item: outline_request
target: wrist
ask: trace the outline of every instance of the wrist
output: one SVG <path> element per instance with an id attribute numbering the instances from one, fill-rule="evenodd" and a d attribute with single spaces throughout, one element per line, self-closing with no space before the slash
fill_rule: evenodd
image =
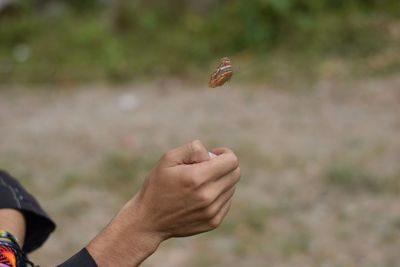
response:
<path id="1" fill-rule="evenodd" d="M 136 197 L 135 197 L 127 203 L 116 217 L 115 220 L 122 225 L 124 225 L 127 230 L 126 234 L 129 234 L 132 238 L 132 244 L 135 249 L 138 253 L 149 256 L 154 253 L 162 241 L 166 240 L 161 234 L 154 231 L 148 228 L 149 222 L 145 220 L 140 211 L 140 207 Z M 127 236 L 123 236 L 123 238 Z"/>
<path id="2" fill-rule="evenodd" d="M 146 227 L 146 222 L 143 222 L 139 215 L 138 206 L 134 198 L 123 207 L 123 208 L 111 222 L 87 247 L 89 252 L 97 263 L 99 267 L 115 266 L 128 267 L 137 266 L 148 257 L 153 254 L 164 239 L 161 235 L 147 230 Z"/>

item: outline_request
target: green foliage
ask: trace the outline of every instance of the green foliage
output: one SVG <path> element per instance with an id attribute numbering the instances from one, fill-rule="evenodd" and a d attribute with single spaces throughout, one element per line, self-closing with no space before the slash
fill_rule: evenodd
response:
<path id="1" fill-rule="evenodd" d="M 281 247 L 283 254 L 289 257 L 290 256 L 298 254 L 306 253 L 309 251 L 311 244 L 312 239 L 309 230 L 304 227 L 297 227 L 294 231 L 290 232 L 289 236 L 282 242 Z"/>
<path id="2" fill-rule="evenodd" d="M 328 168 L 326 176 L 327 176 L 329 184 L 333 185 L 339 188 L 350 191 L 357 192 L 364 191 L 374 193 L 380 193 L 391 192 L 396 193 L 399 189 L 399 181 L 394 177 L 390 177 L 375 175 L 369 172 L 362 166 L 352 163 L 339 162 L 334 164 Z"/>
<path id="3" fill-rule="evenodd" d="M 139 189 L 143 182 L 145 177 L 153 165 L 156 161 L 153 159 L 149 159 L 145 157 L 135 158 L 124 156 L 117 154 L 112 154 L 105 158 L 99 170 L 99 176 L 93 177 L 93 183 L 106 190 L 117 192 L 124 198 L 128 198 Z"/>
<path id="4" fill-rule="evenodd" d="M 83 0 L 85 1 L 77 0 L 65 0 L 64 2 L 75 12 L 80 13 L 84 13 L 89 12 L 94 9 L 98 8 L 100 5 L 99 1 L 97 0 Z"/>
<path id="5" fill-rule="evenodd" d="M 181 0 L 159 1 L 133 1 L 123 0 L 111 2 L 107 5 L 104 1 L 93 0 L 87 1 L 66 0 L 54 1 L 62 12 L 55 15 L 44 8 L 38 9 L 27 1 L 20 1 L 19 12 L 11 15 L 0 15 L 0 80 L 4 82 L 77 82 L 98 80 L 125 81 L 141 77 L 152 78 L 156 75 L 186 75 L 197 72 L 216 58 L 227 55 L 249 55 L 254 58 L 272 53 L 277 50 L 298 54 L 307 53 L 361 58 L 383 50 L 389 42 L 389 34 L 384 29 L 385 21 L 394 20 L 400 12 L 400 2 L 392 0 L 340 0 L 262 0 L 246 1 L 242 0 L 224 1 L 215 0 L 210 4 Z M 22 44 L 29 46 L 30 54 L 26 60 L 15 60 L 15 47 Z"/>

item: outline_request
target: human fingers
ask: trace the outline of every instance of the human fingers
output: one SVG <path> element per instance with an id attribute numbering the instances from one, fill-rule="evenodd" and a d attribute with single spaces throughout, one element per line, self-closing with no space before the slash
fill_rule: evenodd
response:
<path id="1" fill-rule="evenodd" d="M 210 185 L 211 189 L 215 192 L 212 192 L 219 197 L 221 195 L 230 189 L 238 183 L 241 177 L 241 171 L 239 166 L 238 168 L 227 174 L 217 180 L 211 182 Z M 207 183 L 205 186 L 208 185 Z"/>
<path id="2" fill-rule="evenodd" d="M 200 208 L 207 208 L 213 205 L 213 203 L 217 203 L 218 199 L 219 199 L 225 195 L 234 188 L 236 184 L 240 178 L 240 168 L 235 169 L 235 170 L 216 181 L 212 181 L 209 183 L 204 184 L 199 187 L 197 191 L 199 196 L 199 199 L 197 205 Z M 211 207 L 212 210 L 216 208 Z"/>
<path id="3" fill-rule="evenodd" d="M 222 194 L 212 203 L 207 207 L 203 210 L 204 218 L 214 218 L 220 211 L 225 205 L 228 201 L 230 201 L 234 194 L 236 190 L 236 187 L 234 186 Z"/>
<path id="4" fill-rule="evenodd" d="M 229 173 L 239 167 L 239 160 L 235 154 L 231 151 L 227 151 L 226 153 L 221 154 L 217 157 L 216 157 L 211 160 L 205 161 L 198 164 L 194 165 L 194 171 L 199 177 L 201 183 L 206 183 L 210 181 L 216 180 Z"/>
<path id="5" fill-rule="evenodd" d="M 228 213 L 231 207 L 232 201 L 232 197 L 221 209 L 219 213 L 214 217 L 214 223 L 217 223 L 215 224 L 220 225 Z"/>
<path id="6" fill-rule="evenodd" d="M 215 216 L 211 219 L 207 221 L 208 230 L 212 230 L 218 228 L 216 227 L 220 226 L 224 219 L 228 213 L 230 209 L 232 202 L 232 198 L 225 203 L 219 211 L 216 216 Z"/>
<path id="7" fill-rule="evenodd" d="M 161 164 L 166 167 L 171 167 L 183 164 L 191 164 L 198 163 L 209 160 L 209 156 L 208 151 L 203 144 L 198 139 L 187 144 L 169 151 L 164 155 L 161 161 Z"/>
<path id="8" fill-rule="evenodd" d="M 228 153 L 232 153 L 234 152 L 230 149 L 225 147 L 217 147 L 219 148 L 214 148 L 210 151 L 214 154 L 218 156 L 219 155 Z"/>
<path id="9" fill-rule="evenodd" d="M 211 159 L 212 159 L 216 157 L 217 157 L 217 155 L 211 152 L 208 152 L 210 160 Z"/>

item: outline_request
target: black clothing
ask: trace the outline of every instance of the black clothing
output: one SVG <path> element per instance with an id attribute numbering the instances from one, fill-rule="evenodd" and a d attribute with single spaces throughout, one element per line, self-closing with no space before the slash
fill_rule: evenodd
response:
<path id="1" fill-rule="evenodd" d="M 97 265 L 96 263 L 86 249 L 82 249 L 82 250 L 69 259 L 65 262 L 57 267 L 97 267 Z"/>
<path id="2" fill-rule="evenodd" d="M 18 181 L 6 172 L 0 170 L 0 209 L 15 209 L 20 211 L 24 215 L 26 223 L 26 232 L 24 245 L 22 249 L 26 254 L 40 247 L 54 230 L 56 226 L 54 222 L 50 218 L 41 207 L 37 200 L 32 195 L 28 193 Z M 95 262 L 85 248 L 58 267 L 76 267 L 80 266 L 91 267 L 97 267 Z"/>
<path id="3" fill-rule="evenodd" d="M 26 235 L 24 245 L 22 249 L 26 254 L 40 247 L 54 230 L 55 228 L 55 224 L 44 211 L 34 197 L 25 190 L 18 181 L 13 178 L 7 173 L 0 171 L 0 208 L 6 208 L 17 209 L 24 215 L 26 222 Z"/>

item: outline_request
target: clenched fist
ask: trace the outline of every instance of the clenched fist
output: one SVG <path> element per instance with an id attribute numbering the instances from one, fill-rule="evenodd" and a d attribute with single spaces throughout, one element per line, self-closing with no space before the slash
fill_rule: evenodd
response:
<path id="1" fill-rule="evenodd" d="M 113 266 L 138 266 L 141 262 L 155 251 L 161 242 L 169 238 L 188 236 L 212 230 L 219 226 L 228 212 L 235 189 L 236 184 L 240 178 L 240 171 L 238 159 L 232 151 L 226 148 L 218 148 L 211 151 L 217 156 L 210 159 L 208 151 L 200 141 L 194 141 L 186 145 L 167 152 L 150 172 L 146 178 L 143 186 L 133 199 L 129 201 L 113 220 L 87 247 L 89 252 L 100 267 Z M 113 257 L 104 257 L 105 252 Z"/>
<path id="2" fill-rule="evenodd" d="M 191 235 L 211 230 L 219 226 L 229 209 L 230 203 L 235 190 L 235 186 L 241 176 L 237 157 L 230 150 L 223 148 L 212 150 L 218 156 L 210 160 L 207 149 L 197 140 L 187 145 L 173 150 L 165 154 L 146 179 L 145 183 L 136 199 L 139 207 L 138 212 L 146 223 L 147 230 L 155 232 L 165 238 Z"/>

